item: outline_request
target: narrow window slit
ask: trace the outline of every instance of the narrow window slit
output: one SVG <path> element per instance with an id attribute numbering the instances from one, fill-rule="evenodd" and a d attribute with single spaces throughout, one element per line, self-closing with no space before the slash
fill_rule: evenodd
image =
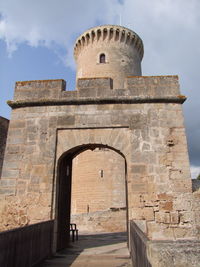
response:
<path id="1" fill-rule="evenodd" d="M 105 54 L 100 54 L 99 59 L 99 63 L 106 63 L 106 59 Z"/>

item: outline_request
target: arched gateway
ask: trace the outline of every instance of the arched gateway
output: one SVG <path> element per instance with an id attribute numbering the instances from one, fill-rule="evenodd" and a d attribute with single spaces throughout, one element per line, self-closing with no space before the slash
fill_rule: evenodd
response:
<path id="1" fill-rule="evenodd" d="M 108 146 L 101 143 L 100 144 L 96 143 L 88 143 L 90 144 L 85 144 L 74 147 L 61 155 L 57 162 L 58 162 L 57 167 L 57 180 L 55 186 L 56 186 L 55 211 L 56 231 L 57 249 L 61 249 L 67 246 L 69 239 L 69 235 L 70 231 L 69 227 L 70 223 L 71 207 L 71 202 L 72 168 L 73 160 L 76 156 L 85 151 L 90 150 L 94 150 L 98 148 L 110 149 L 114 151 L 124 158 L 125 163 L 124 166 L 124 174 L 125 172 L 124 181 L 124 185 L 120 185 L 125 187 L 125 192 L 127 192 L 127 178 L 126 161 L 124 155 L 120 151 Z M 120 225 L 123 224 L 119 221 L 122 219 L 120 216 L 116 223 Z M 126 217 L 126 224 L 128 221 L 128 215 L 129 214 L 125 213 Z M 66 145 L 61 145 L 62 149 L 66 149 Z M 86 182 L 83 180 L 80 186 L 84 186 L 82 185 Z M 92 190 L 95 191 L 95 185 L 94 183 Z M 65 135 L 66 139 L 68 134 L 66 131 Z M 110 220 L 111 225 L 113 223 L 112 218 Z M 125 204 L 127 207 L 127 198 Z M 124 227 L 118 228 L 124 230 Z M 76 143 L 79 143 L 78 139 Z M 110 188 L 110 194 L 112 193 Z M 93 141 L 95 142 L 95 138 Z M 116 215 L 119 216 L 119 214 Z"/>
<path id="2" fill-rule="evenodd" d="M 72 159 L 80 152 L 98 147 L 108 147 L 123 156 L 126 162 L 126 191 L 128 227 L 128 234 L 131 239 L 130 247 L 133 252 L 137 244 L 143 246 L 140 251 L 148 251 L 148 259 L 152 266 L 160 266 L 155 263 L 158 258 L 165 260 L 162 256 L 165 250 L 169 261 L 169 248 L 173 248 L 173 255 L 184 255 L 184 249 L 189 246 L 180 245 L 176 253 L 173 241 L 181 239 L 193 240 L 199 238 L 199 206 L 194 204 L 200 195 L 192 192 L 192 184 L 190 176 L 188 155 L 182 111 L 182 104 L 186 98 L 180 94 L 178 76 L 141 76 L 141 62 L 143 55 L 143 42 L 135 32 L 121 26 L 107 25 L 90 29 L 80 36 L 75 43 L 74 53 L 77 64 L 77 82 L 75 91 L 65 91 L 65 80 L 45 80 L 17 82 L 13 101 L 9 101 L 12 111 L 0 186 L 0 224 L 1 230 L 9 229 L 52 219 L 54 223 L 54 251 L 65 246 L 62 230 L 66 221 L 66 230 L 69 225 L 71 166 Z M 142 239 L 134 244 L 133 223 L 153 242 L 144 243 L 146 239 Z M 105 55 L 105 62 L 100 62 L 100 55 Z M 162 253 L 159 252 L 162 246 Z"/>

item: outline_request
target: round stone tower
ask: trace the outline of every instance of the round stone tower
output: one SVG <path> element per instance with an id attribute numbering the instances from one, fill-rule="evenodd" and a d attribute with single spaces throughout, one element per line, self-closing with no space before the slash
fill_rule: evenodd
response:
<path id="1" fill-rule="evenodd" d="M 82 34 L 76 41 L 74 48 L 74 55 L 77 65 L 77 75 L 76 79 L 83 78 L 99 78 L 108 77 L 112 78 L 113 82 L 113 89 L 119 89 L 124 88 L 124 81 L 127 76 L 141 76 L 141 62 L 143 55 L 143 43 L 139 36 L 136 33 L 129 29 L 121 26 L 113 25 L 105 25 L 92 28 Z"/>

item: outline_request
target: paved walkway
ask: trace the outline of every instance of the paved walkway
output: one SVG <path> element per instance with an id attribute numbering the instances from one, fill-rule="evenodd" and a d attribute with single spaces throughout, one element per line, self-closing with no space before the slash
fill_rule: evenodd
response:
<path id="1" fill-rule="evenodd" d="M 126 233 L 106 233 L 104 234 L 88 234 L 80 235 L 78 241 L 71 243 L 70 247 L 58 253 L 51 259 L 44 262 L 40 267 L 65 267 L 69 266 L 76 267 L 132 267 L 127 247 L 126 238 Z"/>

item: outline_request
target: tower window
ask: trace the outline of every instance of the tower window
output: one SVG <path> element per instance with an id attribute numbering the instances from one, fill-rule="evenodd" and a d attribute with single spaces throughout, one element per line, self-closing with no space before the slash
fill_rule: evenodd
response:
<path id="1" fill-rule="evenodd" d="M 104 176 L 104 172 L 105 171 L 101 170 L 99 172 L 101 178 L 105 177 Z"/>
<path id="2" fill-rule="evenodd" d="M 101 63 L 105 63 L 106 61 L 106 59 L 105 54 L 100 54 L 99 61 Z"/>

